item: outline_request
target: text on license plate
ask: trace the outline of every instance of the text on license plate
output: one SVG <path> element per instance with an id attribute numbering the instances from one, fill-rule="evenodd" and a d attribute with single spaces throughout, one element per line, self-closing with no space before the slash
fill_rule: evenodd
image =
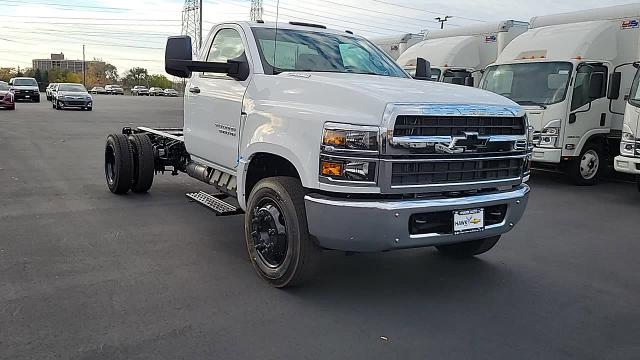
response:
<path id="1" fill-rule="evenodd" d="M 484 230 L 484 209 L 480 208 L 481 209 L 458 210 L 454 212 L 453 220 L 454 224 L 453 229 L 455 235 L 475 232 L 479 232 Z"/>

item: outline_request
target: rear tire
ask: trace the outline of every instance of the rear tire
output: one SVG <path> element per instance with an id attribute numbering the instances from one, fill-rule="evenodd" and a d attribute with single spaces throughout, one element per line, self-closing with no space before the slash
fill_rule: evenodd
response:
<path id="1" fill-rule="evenodd" d="M 134 134 L 129 137 L 129 139 L 133 153 L 133 172 L 131 190 L 136 193 L 146 193 L 152 186 L 155 172 L 154 157 L 154 148 L 148 136 L 143 134 Z"/>
<path id="2" fill-rule="evenodd" d="M 274 287 L 281 288 L 291 287 L 302 284 L 312 278 L 316 272 L 321 255 L 320 249 L 313 241 L 308 231 L 307 221 L 304 200 L 305 191 L 299 179 L 288 177 L 272 177 L 264 179 L 257 183 L 250 193 L 245 218 L 245 231 L 247 248 L 250 259 L 257 273 Z"/>
<path id="3" fill-rule="evenodd" d="M 132 185 L 133 171 L 133 156 L 131 147 L 127 136 L 120 134 L 113 134 L 108 136 L 105 149 L 105 174 L 108 186 L 111 192 L 115 194 L 124 194 L 128 192 Z"/>
<path id="4" fill-rule="evenodd" d="M 494 247 L 500 239 L 499 235 L 494 237 L 455 244 L 436 246 L 437 250 L 442 254 L 453 257 L 471 257 L 485 253 Z"/>
<path id="5" fill-rule="evenodd" d="M 588 143 L 583 148 L 579 157 L 569 162 L 568 175 L 575 184 L 581 186 L 592 186 L 598 183 L 600 177 L 606 165 L 603 156 L 602 148 L 598 144 L 592 143 Z"/>

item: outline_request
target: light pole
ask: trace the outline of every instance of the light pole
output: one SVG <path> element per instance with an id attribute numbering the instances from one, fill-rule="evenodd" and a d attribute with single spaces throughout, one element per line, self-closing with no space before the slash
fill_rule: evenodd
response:
<path id="1" fill-rule="evenodd" d="M 83 84 L 86 88 L 86 69 L 85 52 L 85 45 L 83 45 L 83 67 L 82 65 L 83 73 Z"/>
<path id="2" fill-rule="evenodd" d="M 440 23 L 440 28 L 443 29 L 444 27 L 444 23 L 448 21 L 448 19 L 452 18 L 452 16 L 447 16 L 449 15 L 445 16 L 443 17 L 445 18 L 437 17 L 434 19 Z"/>

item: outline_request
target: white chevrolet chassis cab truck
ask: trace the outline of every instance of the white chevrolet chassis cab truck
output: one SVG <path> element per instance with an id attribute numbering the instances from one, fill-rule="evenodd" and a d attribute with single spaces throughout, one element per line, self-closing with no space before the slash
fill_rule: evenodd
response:
<path id="1" fill-rule="evenodd" d="M 191 38 L 185 36 L 168 38 L 165 57 L 167 73 L 188 79 L 184 104 L 184 129 L 128 128 L 107 138 L 105 153 L 105 171 L 109 189 L 117 194 L 149 191 L 155 174 L 169 170 L 175 175 L 182 172 L 211 186 L 212 191 L 186 195 L 212 209 L 218 215 L 245 214 L 246 243 L 249 257 L 259 275 L 278 288 L 296 285 L 312 276 L 322 251 L 371 252 L 434 246 L 447 255 L 472 256 L 486 252 L 522 218 L 527 202 L 530 151 L 527 120 L 523 110 L 511 100 L 483 90 L 411 79 L 394 61 L 366 39 L 346 32 L 328 30 L 323 26 L 303 23 L 271 24 L 260 22 L 237 22 L 215 25 L 201 49 L 197 61 L 192 60 Z"/>

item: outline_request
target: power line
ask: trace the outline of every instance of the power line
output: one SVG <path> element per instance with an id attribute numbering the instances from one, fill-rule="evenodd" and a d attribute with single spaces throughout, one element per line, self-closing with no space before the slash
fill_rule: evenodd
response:
<path id="1" fill-rule="evenodd" d="M 71 5 L 67 3 L 38 2 L 8 0 L 0 0 L 0 2 L 8 4 L 17 4 L 18 6 L 31 5 L 40 5 L 55 6 L 66 7 L 71 9 L 78 8 L 96 9 L 105 10 L 111 10 L 130 11 L 135 10 L 128 8 L 108 7 L 98 6 L 76 5 Z"/>
<path id="2" fill-rule="evenodd" d="M 145 22 L 180 22 L 180 20 L 172 19 L 152 19 L 122 18 L 117 19 L 113 18 L 99 18 L 77 17 L 70 17 L 48 16 L 41 16 L 19 15 L 0 15 L 0 17 L 17 18 L 42 19 L 52 19 L 75 20 L 89 20 L 112 21 L 122 21 Z"/>
<path id="3" fill-rule="evenodd" d="M 442 15 L 444 13 L 440 12 L 436 12 L 428 10 L 412 7 L 410 6 L 393 3 L 381 0 L 368 0 L 375 2 L 398 7 L 413 10 L 415 10 L 427 13 L 438 15 Z M 458 18 L 473 21 L 482 22 L 486 22 L 488 21 L 476 19 L 459 16 L 456 15 L 455 17 Z"/>

